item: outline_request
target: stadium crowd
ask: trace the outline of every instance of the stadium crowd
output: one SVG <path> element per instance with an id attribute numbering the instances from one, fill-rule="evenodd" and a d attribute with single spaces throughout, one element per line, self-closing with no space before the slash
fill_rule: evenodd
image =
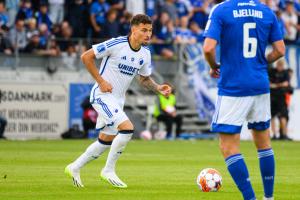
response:
<path id="1" fill-rule="evenodd" d="M 129 23 L 132 16 L 138 13 L 144 13 L 152 17 L 154 25 L 152 44 L 152 50 L 157 54 L 169 59 L 174 56 L 174 45 L 179 43 L 192 44 L 203 41 L 203 31 L 207 22 L 209 14 L 214 4 L 221 1 L 209 0 L 67 0 L 0 0 L 0 52 L 9 55 L 16 51 L 27 53 L 34 53 L 39 55 L 58 56 L 63 54 L 72 55 L 76 52 L 83 51 L 82 46 L 86 47 L 93 43 L 109 38 L 128 34 L 129 28 Z M 281 29 L 287 44 L 300 44 L 300 0 L 264 0 L 267 5 L 273 9 L 277 16 L 280 23 Z M 79 38 L 84 39 L 83 45 L 78 43 Z"/>

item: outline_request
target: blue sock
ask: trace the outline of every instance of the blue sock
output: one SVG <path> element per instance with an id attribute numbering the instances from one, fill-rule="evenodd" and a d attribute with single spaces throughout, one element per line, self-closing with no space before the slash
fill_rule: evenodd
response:
<path id="1" fill-rule="evenodd" d="M 274 184 L 275 172 L 275 166 L 274 153 L 271 147 L 270 149 L 268 149 L 258 150 L 258 155 L 259 159 L 260 167 L 261 174 L 264 188 L 264 191 L 265 197 L 270 198 L 268 197 L 273 197 Z"/>
<path id="2" fill-rule="evenodd" d="M 242 155 L 240 154 L 236 154 L 226 158 L 225 161 L 227 165 L 227 167 L 232 177 L 240 191 L 241 191 L 244 198 L 244 200 L 255 200 L 256 198 L 254 192 L 254 191 L 250 182 L 249 175 L 246 164 L 245 163 Z"/>

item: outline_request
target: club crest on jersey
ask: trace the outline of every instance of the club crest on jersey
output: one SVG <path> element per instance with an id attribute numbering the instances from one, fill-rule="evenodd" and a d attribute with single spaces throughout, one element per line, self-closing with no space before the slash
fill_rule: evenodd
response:
<path id="1" fill-rule="evenodd" d="M 105 51 L 105 45 L 103 44 L 99 44 L 101 45 L 97 46 L 97 50 L 99 54 L 100 53 L 104 51 Z"/>
<path id="2" fill-rule="evenodd" d="M 143 65 L 144 61 L 143 62 L 143 58 L 140 58 L 139 63 L 141 65 Z"/>

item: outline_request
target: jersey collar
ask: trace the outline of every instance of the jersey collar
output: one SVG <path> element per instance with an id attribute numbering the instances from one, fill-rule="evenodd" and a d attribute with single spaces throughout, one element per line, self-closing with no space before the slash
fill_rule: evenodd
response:
<path id="1" fill-rule="evenodd" d="M 130 43 L 129 36 L 127 36 L 128 43 L 132 51 L 137 52 L 141 49 L 141 47 L 138 49 L 137 50 L 132 47 Z"/>

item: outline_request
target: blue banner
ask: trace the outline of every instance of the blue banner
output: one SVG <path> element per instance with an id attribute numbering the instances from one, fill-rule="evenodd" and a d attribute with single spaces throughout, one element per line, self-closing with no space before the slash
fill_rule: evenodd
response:
<path id="1" fill-rule="evenodd" d="M 69 93 L 70 91 L 69 100 L 69 127 L 71 127 L 75 124 L 79 125 L 79 126 L 82 131 L 82 120 L 83 110 L 81 107 L 81 105 L 85 98 L 89 96 L 90 95 L 90 91 L 93 86 L 93 84 L 81 83 L 71 83 L 69 87 Z"/>
<path id="2" fill-rule="evenodd" d="M 195 98 L 195 103 L 198 114 L 200 119 L 205 119 L 209 121 L 211 120 L 215 110 L 214 100 L 209 96 L 209 88 L 215 88 L 217 83 L 216 80 L 211 78 L 209 74 L 209 67 L 206 62 L 204 58 L 204 54 L 203 53 L 201 44 L 197 44 L 195 45 L 188 45 L 185 49 L 186 56 L 189 63 L 188 77 L 189 81 L 189 86 L 193 91 Z"/>

